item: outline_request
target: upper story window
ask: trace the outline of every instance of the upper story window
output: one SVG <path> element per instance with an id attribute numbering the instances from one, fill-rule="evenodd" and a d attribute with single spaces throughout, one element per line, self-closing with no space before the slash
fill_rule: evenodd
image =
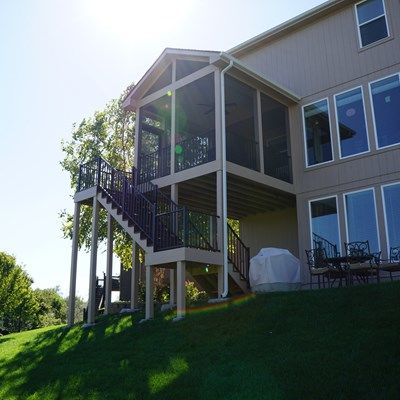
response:
<path id="1" fill-rule="evenodd" d="M 389 36 L 384 1 L 382 0 L 367 0 L 356 4 L 356 12 L 359 32 L 360 44 L 363 47 L 378 41 Z"/>
<path id="2" fill-rule="evenodd" d="M 368 137 L 367 132 L 363 100 L 362 88 L 358 87 L 349 91 L 336 95 L 335 100 L 337 120 L 337 129 L 339 134 L 340 150 L 340 156 L 342 158 L 369 151 Z"/>
<path id="3" fill-rule="evenodd" d="M 306 156 L 307 166 L 311 166 L 327 162 L 333 160 L 332 152 L 330 124 L 328 103 L 327 98 L 318 102 L 303 107 L 305 138 Z"/>
<path id="4" fill-rule="evenodd" d="M 400 75 L 398 74 L 370 83 L 370 87 L 373 107 L 373 113 L 377 143 L 377 147 L 380 148 L 391 146 L 400 143 Z"/>

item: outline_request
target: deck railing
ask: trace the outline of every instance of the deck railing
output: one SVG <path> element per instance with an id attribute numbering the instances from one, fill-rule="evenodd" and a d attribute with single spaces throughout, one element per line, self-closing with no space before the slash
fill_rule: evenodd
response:
<path id="1" fill-rule="evenodd" d="M 253 170 L 259 171 L 259 150 L 258 143 L 254 141 L 254 139 L 244 137 L 244 136 L 231 133 L 232 132 L 227 132 L 226 143 L 227 149 L 226 147 L 227 160 L 234 163 Z"/>
<path id="2" fill-rule="evenodd" d="M 291 156 L 286 153 L 288 152 L 280 152 L 276 151 L 270 147 L 264 146 L 264 173 L 275 178 L 291 183 L 293 182 L 292 171 Z"/>
<path id="3" fill-rule="evenodd" d="M 175 171 L 177 172 L 210 162 L 211 161 L 215 160 L 215 132 L 211 131 L 205 135 L 191 137 L 176 143 L 175 160 Z"/>
<path id="4" fill-rule="evenodd" d="M 228 259 L 232 264 L 234 268 L 240 275 L 242 280 L 249 281 L 250 252 L 250 248 L 246 247 L 240 238 L 228 223 Z"/>
<path id="5" fill-rule="evenodd" d="M 163 177 L 169 175 L 171 172 L 171 147 L 167 146 L 149 154 L 143 154 L 139 156 L 139 170 L 138 179 L 139 183 L 147 182 L 157 178 Z"/>

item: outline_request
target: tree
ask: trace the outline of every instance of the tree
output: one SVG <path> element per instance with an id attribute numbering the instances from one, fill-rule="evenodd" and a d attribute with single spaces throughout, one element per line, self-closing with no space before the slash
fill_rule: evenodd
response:
<path id="1" fill-rule="evenodd" d="M 60 295 L 58 286 L 57 288 L 45 289 L 35 289 L 34 292 L 35 297 L 38 304 L 38 309 L 36 319 L 36 325 L 42 327 L 44 326 L 57 325 L 64 323 L 66 323 L 66 318 L 67 304 L 65 299 Z"/>
<path id="2" fill-rule="evenodd" d="M 36 326 L 36 318 L 38 310 L 38 304 L 31 286 L 33 281 L 20 265 L 17 264 L 15 257 L 0 251 L 0 318 L 5 328 L 11 331 L 20 331 L 25 329 L 29 329 Z"/>
<path id="3" fill-rule="evenodd" d="M 92 160 L 100 155 L 117 168 L 128 172 L 132 168 L 134 153 L 134 135 L 135 117 L 134 113 L 126 112 L 122 107 L 123 100 L 129 88 L 118 98 L 108 103 L 103 111 L 96 111 L 92 117 L 84 119 L 78 126 L 74 124 L 71 141 L 62 141 L 62 150 L 65 156 L 61 163 L 62 168 L 70 174 L 71 189 L 76 190 L 79 171 L 79 165 Z M 115 231 L 115 252 L 125 266 L 131 266 L 131 240 L 118 225 Z M 79 248 L 83 247 L 87 252 L 90 248 L 91 234 L 91 207 L 82 205 L 80 219 Z M 73 216 L 64 210 L 60 213 L 64 238 L 72 238 Z M 100 210 L 99 217 L 99 241 L 105 241 L 107 234 L 106 210 Z"/>

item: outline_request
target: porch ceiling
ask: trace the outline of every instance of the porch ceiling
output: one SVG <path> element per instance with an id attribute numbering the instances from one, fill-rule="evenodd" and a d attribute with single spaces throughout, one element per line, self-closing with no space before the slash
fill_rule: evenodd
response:
<path id="1" fill-rule="evenodd" d="M 295 206 L 295 195 L 280 191 L 274 188 L 255 183 L 251 181 L 238 177 L 234 175 L 228 174 L 228 217 L 239 219 L 250 215 L 272 211 L 280 210 L 286 208 Z M 179 203 L 185 205 L 212 213 L 216 213 L 216 174 L 209 174 L 179 184 Z"/>

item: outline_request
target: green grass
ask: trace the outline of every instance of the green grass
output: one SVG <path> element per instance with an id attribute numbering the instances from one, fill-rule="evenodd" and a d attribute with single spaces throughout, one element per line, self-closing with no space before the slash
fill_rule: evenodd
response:
<path id="1" fill-rule="evenodd" d="M 400 282 L 359 287 L 295 293 L 261 295 L 203 311 L 191 312 L 184 321 L 173 323 L 169 314 L 158 315 L 154 321 L 138 325 L 141 315 L 103 318 L 94 328 L 85 331 L 78 327 L 68 330 L 55 327 L 6 336 L 0 339 L 0 400 L 23 399 L 220 399 L 400 399 Z"/>

